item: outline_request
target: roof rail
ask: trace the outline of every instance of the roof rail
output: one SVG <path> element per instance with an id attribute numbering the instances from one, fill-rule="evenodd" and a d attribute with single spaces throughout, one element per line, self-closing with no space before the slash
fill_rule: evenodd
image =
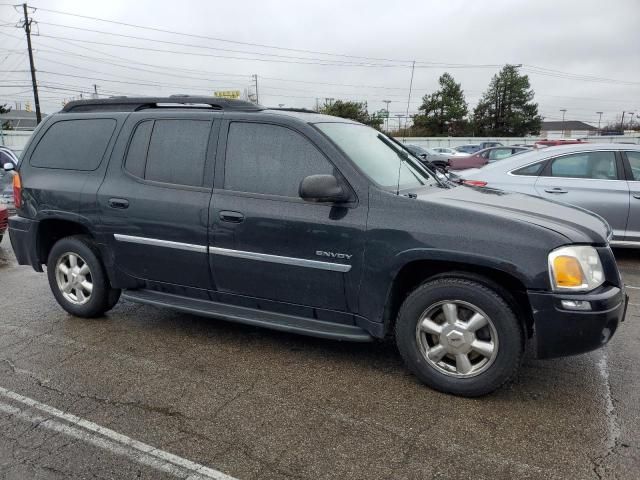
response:
<path id="1" fill-rule="evenodd" d="M 294 112 L 305 113 L 320 113 L 317 111 L 304 108 L 293 108 L 281 107 L 277 108 L 275 107 L 271 107 L 267 109 L 269 110 L 284 111 Z"/>
<path id="2" fill-rule="evenodd" d="M 75 113 L 109 111 L 131 112 L 145 109 L 158 108 L 184 107 L 191 108 L 206 106 L 216 110 L 249 111 L 259 111 L 265 109 L 262 106 L 241 100 L 202 96 L 175 95 L 168 97 L 128 97 L 124 96 L 101 99 L 96 99 L 72 101 L 63 106 L 62 112 L 71 112 Z"/>

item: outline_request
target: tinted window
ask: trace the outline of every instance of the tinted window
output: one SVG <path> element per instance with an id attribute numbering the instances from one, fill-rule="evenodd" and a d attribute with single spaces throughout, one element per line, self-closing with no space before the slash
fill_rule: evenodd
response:
<path id="1" fill-rule="evenodd" d="M 145 169 L 147 157 L 147 152 L 151 133 L 153 125 L 153 121 L 147 121 L 139 124 L 136 128 L 128 149 L 125 165 L 125 169 L 137 177 L 144 178 Z"/>
<path id="2" fill-rule="evenodd" d="M 626 154 L 631 168 L 632 176 L 633 180 L 640 181 L 640 151 L 627 151 Z"/>
<path id="3" fill-rule="evenodd" d="M 616 160 L 614 152 L 583 152 L 564 156 L 552 160 L 551 169 L 551 176 L 556 177 L 584 178 L 593 179 L 605 179 L 612 180 L 617 179 Z"/>
<path id="4" fill-rule="evenodd" d="M 210 128 L 210 122 L 205 120 L 155 120 L 148 149 L 144 178 L 148 180 L 182 185 L 201 186 L 203 182 L 203 173 Z M 136 144 L 130 145 L 139 151 L 144 150 L 144 132 L 141 132 L 139 140 L 135 138 Z M 132 168 L 140 169 L 140 162 L 133 162 Z"/>
<path id="5" fill-rule="evenodd" d="M 30 159 L 30 164 L 36 167 L 88 171 L 96 169 L 100 163 L 116 126 L 116 121 L 112 119 L 80 119 L 60 121 L 54 124 L 47 130 L 37 146 Z"/>
<path id="6" fill-rule="evenodd" d="M 334 168 L 314 146 L 304 137 L 290 129 L 274 125 L 235 122 L 230 124 L 226 155 L 224 188 L 229 190 L 294 197 L 299 197 L 299 183 L 307 176 L 317 174 L 334 174 Z"/>
<path id="7" fill-rule="evenodd" d="M 534 176 L 538 176 L 542 170 L 546 162 L 546 161 L 541 162 L 526 166 L 519 169 L 511 172 L 512 174 L 517 175 Z"/>

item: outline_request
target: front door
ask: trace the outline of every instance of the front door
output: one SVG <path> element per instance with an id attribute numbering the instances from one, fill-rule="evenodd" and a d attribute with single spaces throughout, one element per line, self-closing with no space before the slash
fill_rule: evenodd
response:
<path id="1" fill-rule="evenodd" d="M 578 206 L 594 212 L 601 216 L 609 223 L 613 230 L 614 238 L 621 239 L 625 233 L 629 208 L 629 192 L 627 183 L 624 179 L 622 165 L 614 151 L 587 151 L 559 156 L 550 160 L 536 182 L 535 186 L 538 196 Z"/>
<path id="2" fill-rule="evenodd" d="M 282 125 L 233 121 L 223 127 L 228 133 L 226 145 L 221 143 L 220 149 L 226 152 L 223 176 L 216 169 L 216 185 L 212 197 L 210 211 L 211 236 L 210 259 L 215 287 L 219 294 L 263 299 L 306 307 L 316 307 L 344 312 L 355 312 L 357 306 L 348 304 L 348 298 L 355 299 L 361 273 L 366 221 L 366 200 L 345 205 L 334 205 L 302 201 L 298 194 L 299 184 L 304 177 L 315 174 L 340 174 L 326 156 L 302 133 Z"/>
<path id="3" fill-rule="evenodd" d="M 627 170 L 627 181 L 629 188 L 629 196 L 630 206 L 625 236 L 625 241 L 640 242 L 640 150 L 636 151 L 626 151 L 622 154 L 627 158 L 625 159 Z"/>
<path id="4" fill-rule="evenodd" d="M 208 211 L 211 192 L 211 175 L 206 175 L 216 147 L 217 131 L 210 115 L 202 113 L 184 113 L 176 114 L 139 112 L 132 114 L 122 132 L 134 132 L 119 139 L 104 182 L 97 193 L 103 235 L 114 253 L 116 266 L 127 275 L 143 280 L 206 289 L 211 288 L 207 254 L 208 232 Z"/>

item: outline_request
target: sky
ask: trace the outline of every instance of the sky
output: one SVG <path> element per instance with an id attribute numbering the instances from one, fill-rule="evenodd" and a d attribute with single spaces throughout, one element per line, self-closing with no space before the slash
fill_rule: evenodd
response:
<path id="1" fill-rule="evenodd" d="M 384 100 L 390 100 L 389 108 L 393 123 L 396 115 L 415 114 L 423 96 L 437 89 L 439 75 L 449 71 L 461 85 L 472 110 L 495 73 L 506 63 L 521 64 L 520 72 L 528 75 L 544 120 L 561 120 L 564 108 L 566 120 L 581 120 L 596 126 L 602 111 L 602 125 L 619 119 L 624 111 L 640 115 L 640 0 L 523 1 L 519 0 L 377 1 L 304 1 L 270 0 L 254 1 L 154 0 L 123 1 L 35 0 L 28 12 L 33 21 L 33 49 L 43 112 L 59 111 L 64 101 L 90 95 L 96 88 L 100 96 L 193 94 L 210 95 L 219 90 L 242 90 L 254 95 L 257 74 L 259 101 L 262 105 L 313 108 L 327 98 L 366 101 L 370 112 L 385 108 Z M 0 103 L 32 102 L 29 67 L 24 30 L 15 27 L 23 16 L 22 9 L 0 0 Z"/>

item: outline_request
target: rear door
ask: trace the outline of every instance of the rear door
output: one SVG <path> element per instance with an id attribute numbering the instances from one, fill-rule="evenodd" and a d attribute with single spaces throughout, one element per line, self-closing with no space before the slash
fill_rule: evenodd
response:
<path id="1" fill-rule="evenodd" d="M 550 199 L 576 205 L 594 212 L 601 216 L 611 225 L 615 238 L 622 238 L 625 233 L 629 211 L 629 188 L 625 180 L 621 160 L 618 154 L 614 151 L 584 151 L 555 157 L 550 160 L 536 182 L 535 187 L 538 195 Z"/>
<path id="2" fill-rule="evenodd" d="M 226 301 L 245 299 L 263 299 L 293 305 L 354 313 L 356 306 L 348 304 L 348 298 L 355 299 L 361 274 L 367 211 L 367 198 L 341 205 L 303 201 L 298 195 L 300 181 L 307 176 L 317 174 L 332 174 L 341 179 L 341 173 L 315 142 L 322 136 L 309 128 L 303 132 L 287 125 L 265 122 L 237 121 L 225 122 L 219 153 L 219 157 L 225 156 L 224 166 L 218 161 L 210 210 L 211 238 L 210 259 L 215 288 Z M 315 133 L 314 141 L 308 136 Z"/>
<path id="3" fill-rule="evenodd" d="M 625 151 L 621 152 L 625 163 L 625 167 L 627 174 L 627 181 L 629 188 L 629 196 L 630 206 L 625 236 L 626 241 L 640 242 L 640 149 L 637 151 Z"/>
<path id="4" fill-rule="evenodd" d="M 116 147 L 105 179 L 98 192 L 98 202 L 104 237 L 110 245 L 117 268 L 131 277 L 143 280 L 206 289 L 211 287 L 207 256 L 208 228 L 208 212 L 218 129 L 211 114 L 202 112 L 155 112 L 148 111 L 131 114 Z"/>

